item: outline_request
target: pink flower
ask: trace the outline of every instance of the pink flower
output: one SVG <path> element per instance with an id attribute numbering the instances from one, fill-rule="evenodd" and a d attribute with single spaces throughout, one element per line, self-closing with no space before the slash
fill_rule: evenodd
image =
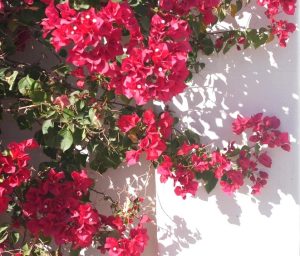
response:
<path id="1" fill-rule="evenodd" d="M 242 172 L 237 170 L 229 170 L 224 173 L 224 176 L 220 182 L 222 189 L 225 193 L 231 194 L 241 187 L 244 183 L 243 178 L 244 180 Z M 225 176 L 225 180 L 224 178 Z"/>
<path id="2" fill-rule="evenodd" d="M 210 165 L 210 161 L 207 155 L 205 154 L 201 154 L 203 155 L 199 156 L 195 154 L 193 154 L 191 158 L 191 160 L 194 170 L 198 172 L 202 172 L 207 171 L 209 170 L 211 166 Z"/>
<path id="3" fill-rule="evenodd" d="M 121 131 L 125 133 L 129 131 L 137 126 L 138 122 L 140 122 L 140 120 L 139 116 L 135 113 L 134 113 L 130 115 L 122 115 L 119 119 L 117 123 L 117 124 Z"/>
<path id="4" fill-rule="evenodd" d="M 171 116 L 169 112 L 163 112 L 160 116 L 160 118 L 158 122 L 159 130 L 162 135 L 164 139 L 168 139 L 170 136 L 172 132 L 172 129 L 174 120 L 172 116 Z"/>
<path id="5" fill-rule="evenodd" d="M 168 179 L 170 177 L 172 177 L 172 173 L 171 170 L 173 165 L 172 161 L 170 157 L 166 155 L 164 155 L 163 158 L 164 159 L 162 163 L 158 166 L 157 171 L 161 176 L 160 175 L 160 179 L 161 183 L 165 183 Z"/>
<path id="6" fill-rule="evenodd" d="M 148 127 L 149 127 L 155 124 L 156 120 L 155 119 L 155 115 L 152 109 L 147 109 L 143 114 L 143 123 Z"/>
<path id="7" fill-rule="evenodd" d="M 212 152 L 211 161 L 210 165 L 214 168 L 214 173 L 216 178 L 218 179 L 222 177 L 224 173 L 225 172 L 231 168 L 231 163 L 227 158 L 226 156 L 217 151 L 213 151 L 215 152 Z"/>
<path id="8" fill-rule="evenodd" d="M 126 161 L 129 166 L 136 164 L 139 160 L 139 159 L 141 152 L 136 150 L 130 150 L 126 152 Z"/>
<path id="9" fill-rule="evenodd" d="M 87 192 L 88 190 L 93 184 L 94 183 L 92 179 L 87 176 L 87 172 L 85 170 L 81 170 L 81 172 L 79 172 L 73 171 L 71 174 L 72 179 L 74 180 L 74 184 L 77 189 L 84 192 Z"/>
<path id="10" fill-rule="evenodd" d="M 182 196 L 183 199 L 185 199 L 187 194 L 191 194 L 191 195 L 195 196 L 198 189 L 199 182 L 198 184 L 198 182 L 194 180 L 194 173 L 188 170 L 185 170 L 179 167 L 180 169 L 177 170 L 175 174 L 174 181 L 174 185 L 176 185 L 175 190 L 174 190 L 176 195 L 181 196 Z"/>
<path id="11" fill-rule="evenodd" d="M 112 237 L 107 237 L 106 240 L 104 248 L 107 250 L 108 250 L 109 256 L 121 256 L 123 251 L 124 251 L 121 247 L 120 249 L 119 243 L 117 239 Z"/>
<path id="12" fill-rule="evenodd" d="M 234 133 L 239 135 L 240 134 L 245 131 L 248 127 L 249 121 L 251 119 L 247 118 L 244 118 L 239 115 L 238 115 L 234 122 L 232 124 L 232 130 Z"/>
<path id="13" fill-rule="evenodd" d="M 259 163 L 260 163 L 266 167 L 270 168 L 272 164 L 272 160 L 267 153 L 268 152 L 265 152 L 261 154 L 258 157 L 258 159 Z"/>
<path id="14" fill-rule="evenodd" d="M 5 7 L 3 1 L 4 0 L 0 0 L 0 13 L 3 13 L 5 9 Z"/>
<path id="15" fill-rule="evenodd" d="M 64 109 L 65 108 L 69 106 L 70 104 L 70 103 L 69 99 L 67 95 L 63 95 L 56 97 L 54 101 L 53 100 L 53 104 L 60 106 L 60 108 Z"/>
<path id="16" fill-rule="evenodd" d="M 296 29 L 296 28 L 295 24 L 291 23 L 287 23 L 289 22 L 282 20 L 281 20 L 274 22 L 273 25 L 272 33 L 278 37 L 279 41 L 279 45 L 282 47 L 286 47 L 286 43 L 289 38 L 289 33 L 293 33 Z"/>
<path id="17" fill-rule="evenodd" d="M 147 160 L 151 160 L 151 161 L 155 160 L 159 159 L 158 158 L 166 149 L 167 148 L 165 142 L 162 140 L 157 132 L 150 132 L 152 133 L 148 133 L 146 137 L 140 141 L 139 146 L 142 149 L 147 153 Z"/>
<path id="18" fill-rule="evenodd" d="M 199 145 L 195 144 L 187 144 L 185 141 L 182 146 L 180 148 L 177 153 L 177 156 L 180 156 L 189 154 L 192 150 L 200 148 L 199 147 Z"/>

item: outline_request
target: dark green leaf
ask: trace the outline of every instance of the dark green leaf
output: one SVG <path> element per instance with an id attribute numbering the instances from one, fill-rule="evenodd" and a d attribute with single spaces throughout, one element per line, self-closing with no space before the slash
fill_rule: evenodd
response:
<path id="1" fill-rule="evenodd" d="M 24 115 L 21 115 L 17 117 L 17 121 L 19 128 L 23 130 L 28 129 L 32 129 L 32 123 L 30 119 L 29 120 L 28 116 Z"/>
<path id="2" fill-rule="evenodd" d="M 79 256 L 81 251 L 81 249 L 71 249 L 70 254 L 70 256 Z"/>
<path id="3" fill-rule="evenodd" d="M 60 132 L 59 133 L 59 134 L 62 138 L 60 145 L 60 147 L 63 151 L 64 152 L 70 148 L 72 146 L 73 142 L 73 136 L 70 130 L 69 129 L 65 129 Z"/>
<path id="4" fill-rule="evenodd" d="M 49 120 L 44 121 L 43 125 L 42 126 L 42 130 L 43 134 L 47 134 L 50 127 L 53 128 L 54 126 L 54 124 L 52 120 L 51 119 Z"/>
<path id="5" fill-rule="evenodd" d="M 200 142 L 200 136 L 194 132 L 190 130 L 186 130 L 184 133 L 186 136 L 188 140 L 191 144 L 199 144 Z"/>
<path id="6" fill-rule="evenodd" d="M 15 244 L 19 241 L 20 237 L 20 234 L 18 232 L 14 231 L 10 233 L 10 241 L 14 244 Z"/>
<path id="7" fill-rule="evenodd" d="M 2 225 L 0 228 L 0 244 L 2 243 L 7 239 L 8 235 L 8 225 L 4 224 L 6 225 Z"/>
<path id="8" fill-rule="evenodd" d="M 205 190 L 208 192 L 206 193 L 210 193 L 215 187 L 218 182 L 218 179 L 214 178 L 213 178 L 209 180 L 208 180 L 206 184 L 205 185 Z"/>

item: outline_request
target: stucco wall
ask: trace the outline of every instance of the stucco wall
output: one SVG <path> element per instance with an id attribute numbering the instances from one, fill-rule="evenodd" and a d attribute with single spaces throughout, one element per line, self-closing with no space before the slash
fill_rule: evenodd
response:
<path id="1" fill-rule="evenodd" d="M 299 212 L 299 101 L 298 52 L 299 36 L 294 36 L 290 41 L 287 49 L 280 49 L 273 43 L 264 48 L 239 52 L 233 50 L 224 56 L 220 54 L 210 58 L 202 57 L 207 66 L 204 71 L 195 75 L 190 88 L 171 102 L 170 108 L 176 112 L 181 121 L 180 126 L 192 128 L 205 136 L 202 141 L 208 143 L 213 141 L 215 145 L 222 146 L 222 139 L 231 140 L 237 139 L 231 133 L 231 122 L 238 112 L 246 116 L 262 111 L 269 115 L 277 115 L 282 121 L 281 129 L 291 133 L 292 150 L 289 154 L 279 150 L 272 151 L 273 164 L 268 184 L 259 196 L 251 196 L 247 187 L 232 197 L 226 195 L 218 188 L 208 196 L 202 188 L 194 198 L 181 199 L 174 194 L 172 183 L 160 184 L 158 175 L 155 182 L 153 169 L 148 171 L 148 164 L 144 161 L 131 169 L 125 165 L 116 170 L 110 170 L 102 176 L 98 174 L 91 173 L 97 180 L 97 189 L 117 197 L 118 192 L 129 185 L 146 198 L 147 208 L 157 222 L 157 230 L 154 224 L 149 225 L 150 242 L 144 256 L 159 256 L 191 256 L 206 255 L 255 256 L 276 255 L 299 256 L 299 235 L 300 231 Z M 6 142 L 32 137 L 33 132 L 19 131 L 13 121 L 7 117 L 6 121 L 1 123 L 2 139 Z M 43 51 L 35 46 L 25 55 L 20 53 L 17 58 L 33 62 L 45 58 Z M 94 201 L 100 212 L 107 212 L 107 207 L 94 195 Z M 33 159 L 36 163 L 42 158 L 41 153 L 36 152 Z M 96 251 L 91 249 L 84 252 L 85 255 L 96 255 Z M 56 61 L 50 55 L 45 59 L 49 64 Z M 150 175 L 144 175 L 146 171 Z"/>
<path id="2" fill-rule="evenodd" d="M 247 256 L 280 255 L 299 256 L 299 235 L 300 231 L 299 216 L 299 92 L 298 62 L 299 50 L 299 36 L 293 36 L 286 49 L 280 49 L 274 42 L 261 49 L 239 52 L 234 50 L 225 55 L 220 54 L 209 58 L 202 57 L 207 64 L 204 71 L 194 76 L 191 86 L 185 93 L 175 98 L 170 106 L 179 116 L 183 126 L 191 128 L 204 136 L 203 142 L 222 146 L 222 139 L 229 140 L 236 140 L 231 131 L 231 123 L 238 113 L 248 116 L 260 112 L 264 112 L 268 115 L 277 115 L 281 120 L 281 130 L 289 132 L 292 143 L 292 151 L 287 153 L 279 149 L 272 151 L 273 165 L 269 172 L 270 176 L 268 184 L 262 191 L 261 195 L 251 196 L 247 186 L 233 196 L 229 196 L 223 193 L 219 187 L 208 196 L 202 187 L 194 198 L 183 200 L 174 194 L 172 181 L 162 185 L 157 176 L 156 181 L 159 256 L 193 256 L 202 255 Z"/>

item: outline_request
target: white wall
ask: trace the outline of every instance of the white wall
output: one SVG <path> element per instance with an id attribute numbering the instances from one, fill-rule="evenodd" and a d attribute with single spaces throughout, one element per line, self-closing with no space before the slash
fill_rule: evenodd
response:
<path id="1" fill-rule="evenodd" d="M 246 186 L 232 197 L 223 193 L 219 187 L 208 196 L 202 187 L 195 197 L 184 200 L 174 194 L 172 181 L 162 185 L 157 174 L 156 181 L 159 256 L 196 256 L 200 255 L 211 256 L 226 255 L 235 256 L 257 256 L 274 255 L 299 256 L 300 215 L 299 206 L 299 101 L 299 79 L 298 74 L 299 34 L 292 37 L 286 49 L 279 48 L 273 43 L 264 48 L 239 52 L 232 50 L 226 55 L 220 55 L 202 59 L 207 65 L 204 71 L 194 76 L 192 87 L 180 96 L 176 97 L 170 105 L 171 109 L 176 111 L 182 121 L 182 126 L 192 128 L 205 136 L 202 141 L 208 143 L 213 140 L 216 145 L 222 146 L 222 139 L 231 140 L 238 138 L 231 133 L 231 123 L 238 112 L 246 116 L 262 111 L 269 115 L 276 115 L 282 120 L 281 129 L 289 132 L 292 143 L 292 151 L 288 153 L 279 149 L 272 151 L 273 165 L 269 172 L 270 176 L 268 184 L 262 191 L 261 195 L 255 196 L 250 195 L 249 190 Z"/>

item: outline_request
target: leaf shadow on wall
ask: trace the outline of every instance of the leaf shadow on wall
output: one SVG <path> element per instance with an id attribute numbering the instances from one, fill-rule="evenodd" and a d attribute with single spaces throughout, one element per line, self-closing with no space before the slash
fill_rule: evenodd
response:
<path id="1" fill-rule="evenodd" d="M 123 164 L 116 169 L 108 169 L 105 173 L 101 174 L 94 171 L 89 171 L 89 176 L 95 180 L 95 184 L 94 188 L 98 191 L 110 196 L 113 200 L 118 201 L 121 205 L 125 205 L 127 199 L 131 196 L 135 198 L 135 196 L 144 198 L 144 201 L 142 205 L 142 212 L 140 213 L 146 214 L 151 218 L 151 222 L 146 224 L 147 231 L 149 238 L 149 240 L 144 252 L 143 255 L 148 256 L 153 256 L 157 251 L 156 221 L 155 214 L 155 187 L 154 170 L 150 166 L 149 162 L 142 158 L 141 163 L 131 167 L 126 166 L 126 164 Z M 91 191 L 91 200 L 99 213 L 107 216 L 111 215 L 110 203 L 104 200 L 103 196 Z M 91 247 L 86 250 L 84 255 L 98 255 L 99 253 L 97 249 Z"/>
<path id="2" fill-rule="evenodd" d="M 163 228 L 158 226 L 158 242 L 158 246 L 164 248 L 164 255 L 166 256 L 170 256 L 177 255 L 181 252 L 183 248 L 189 248 L 190 244 L 194 244 L 198 241 L 201 240 L 201 235 L 200 233 L 196 228 L 195 231 L 191 231 L 191 229 L 187 227 L 187 224 L 184 218 L 182 218 L 174 214 L 173 218 L 170 218 L 171 222 L 172 222 L 176 225 L 166 225 Z M 164 241 L 162 240 L 170 239 L 172 236 L 172 239 L 168 245 L 163 244 L 159 241 Z"/>
<path id="3" fill-rule="evenodd" d="M 246 117 L 259 112 L 265 112 L 266 115 L 275 115 L 281 119 L 281 130 L 289 132 L 292 139 L 292 151 L 288 153 L 280 149 L 270 150 L 270 155 L 273 159 L 273 165 L 269 172 L 269 182 L 259 195 L 252 198 L 253 202 L 257 203 L 260 213 L 266 216 L 271 216 L 273 207 L 281 203 L 281 194 L 291 195 L 295 202 L 299 205 L 298 190 L 298 176 L 297 147 L 299 138 L 297 138 L 298 126 L 297 122 L 299 97 L 296 84 L 297 78 L 297 60 L 290 50 L 277 48 L 273 43 L 264 49 L 248 50 L 239 53 L 233 49 L 227 54 L 208 59 L 206 67 L 204 71 L 194 76 L 194 80 L 190 87 L 182 94 L 174 99 L 170 107 L 182 121 L 181 128 L 189 128 L 203 136 L 203 143 L 211 143 L 221 148 L 226 145 L 223 140 L 241 142 L 240 138 L 231 133 L 231 123 L 239 112 Z M 210 194 L 216 197 L 218 206 L 221 212 L 227 216 L 230 223 L 240 225 L 239 218 L 242 210 L 235 198 L 226 195 L 218 188 Z M 203 200 L 208 200 L 209 195 L 204 195 L 205 191 L 200 191 L 197 196 Z M 289 43 L 288 47 L 296 49 L 297 39 L 293 38 Z M 237 193 L 246 194 L 250 193 L 246 186 Z"/>

